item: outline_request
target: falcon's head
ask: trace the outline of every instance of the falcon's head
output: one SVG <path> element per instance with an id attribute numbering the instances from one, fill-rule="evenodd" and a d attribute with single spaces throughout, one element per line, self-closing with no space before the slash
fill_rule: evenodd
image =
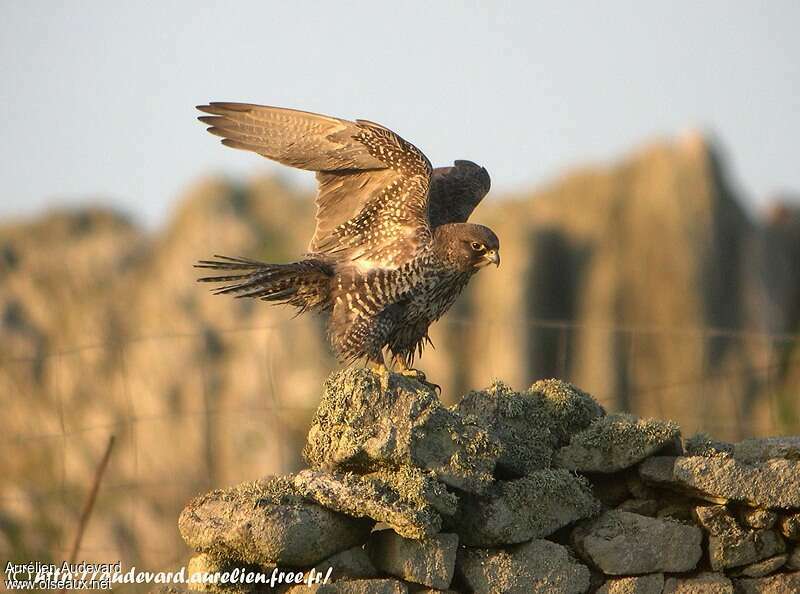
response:
<path id="1" fill-rule="evenodd" d="M 493 231 L 487 227 L 481 225 L 466 223 L 453 223 L 437 227 L 435 231 L 435 242 L 440 253 L 444 252 L 446 258 L 462 271 L 476 271 L 490 264 L 500 265 L 499 240 Z"/>

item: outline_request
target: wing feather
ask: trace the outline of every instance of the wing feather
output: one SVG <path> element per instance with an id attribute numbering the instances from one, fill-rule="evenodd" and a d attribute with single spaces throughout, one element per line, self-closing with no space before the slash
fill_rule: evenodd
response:
<path id="1" fill-rule="evenodd" d="M 309 247 L 312 252 L 326 254 L 339 261 L 359 260 L 374 267 L 395 268 L 410 260 L 431 237 L 428 215 L 428 191 L 432 169 L 428 160 L 421 151 L 384 126 L 364 120 L 349 121 L 297 110 L 238 103 L 211 103 L 197 108 L 210 115 L 200 117 L 210 133 L 222 137 L 225 146 L 251 151 L 289 166 L 317 172 L 319 187 L 317 199 L 316 228 Z"/>
<path id="2" fill-rule="evenodd" d="M 429 220 L 432 228 L 449 223 L 459 223 L 466 222 L 474 210 L 489 191 L 491 186 L 490 177 L 486 169 L 470 161 L 458 160 L 450 167 L 437 168 L 432 172 L 429 194 Z"/>
<path id="3" fill-rule="evenodd" d="M 200 121 L 208 125 L 211 133 L 247 146 L 246 150 L 251 150 L 271 159 L 293 167 L 315 171 L 350 169 L 380 169 L 386 167 L 385 163 L 371 155 L 362 144 L 355 139 L 361 130 L 356 123 L 313 113 L 281 108 L 245 104 L 216 102 L 203 106 L 197 106 L 199 110 L 212 115 L 199 117 Z"/>

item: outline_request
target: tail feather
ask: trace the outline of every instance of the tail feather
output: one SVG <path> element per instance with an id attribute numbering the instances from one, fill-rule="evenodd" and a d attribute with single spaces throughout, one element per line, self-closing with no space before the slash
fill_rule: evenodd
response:
<path id="1" fill-rule="evenodd" d="M 199 278 L 198 282 L 228 283 L 215 289 L 213 294 L 231 294 L 238 298 L 255 298 L 271 302 L 288 304 L 298 308 L 300 313 L 315 309 L 326 309 L 330 307 L 330 298 L 329 282 L 334 270 L 325 262 L 315 259 L 310 259 L 288 264 L 270 264 L 244 258 L 236 258 L 216 255 L 210 260 L 202 260 L 195 264 L 195 268 L 215 270 L 227 273 Z"/>

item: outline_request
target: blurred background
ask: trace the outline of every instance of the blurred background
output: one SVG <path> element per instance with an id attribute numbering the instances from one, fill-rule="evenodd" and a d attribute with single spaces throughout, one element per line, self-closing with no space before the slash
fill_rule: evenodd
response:
<path id="1" fill-rule="evenodd" d="M 193 261 L 217 253 L 289 262 L 304 250 L 312 231 L 314 178 L 219 145 L 195 120 L 194 105 L 213 100 L 256 102 L 379 121 L 414 142 L 439 166 L 466 157 L 488 167 L 494 188 L 472 218 L 493 228 L 501 238 L 503 267 L 483 272 L 431 334 L 436 345 L 419 363 L 449 402 L 498 378 L 522 390 L 541 377 L 563 377 L 591 393 L 609 409 L 677 420 L 687 435 L 702 430 L 724 439 L 800 432 L 800 222 L 798 140 L 800 136 L 800 5 L 795 2 L 562 3 L 382 2 L 295 3 L 97 2 L 1 4 L 0 47 L 2 117 L 0 233 L 0 560 L 63 560 L 68 556 L 85 499 L 110 435 L 117 439 L 77 558 L 156 570 L 182 565 L 187 554 L 177 534 L 176 517 L 189 498 L 202 491 L 300 467 L 299 450 L 325 378 L 335 367 L 319 320 L 258 303 L 215 297 L 194 282 Z"/>

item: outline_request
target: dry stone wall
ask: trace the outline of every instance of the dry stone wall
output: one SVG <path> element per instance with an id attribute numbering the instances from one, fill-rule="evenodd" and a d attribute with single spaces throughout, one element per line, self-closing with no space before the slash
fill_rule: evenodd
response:
<path id="1" fill-rule="evenodd" d="M 180 534 L 196 554 L 190 567 L 214 572 L 237 567 L 258 568 L 269 575 L 273 568 L 331 572 L 328 584 L 277 586 L 281 593 L 371 594 L 442 591 L 486 593 L 618 594 L 765 593 L 800 592 L 800 437 L 778 437 L 727 444 L 701 434 L 684 439 L 675 423 L 606 412 L 590 395 L 564 382 L 547 379 L 520 393 L 499 382 L 446 408 L 429 388 L 401 375 L 379 376 L 361 368 L 334 373 L 327 381 L 303 454 L 310 467 L 291 476 L 271 477 L 203 495 L 191 501 L 179 518 Z M 221 592 L 269 592 L 264 585 L 204 586 L 206 590 Z"/>

